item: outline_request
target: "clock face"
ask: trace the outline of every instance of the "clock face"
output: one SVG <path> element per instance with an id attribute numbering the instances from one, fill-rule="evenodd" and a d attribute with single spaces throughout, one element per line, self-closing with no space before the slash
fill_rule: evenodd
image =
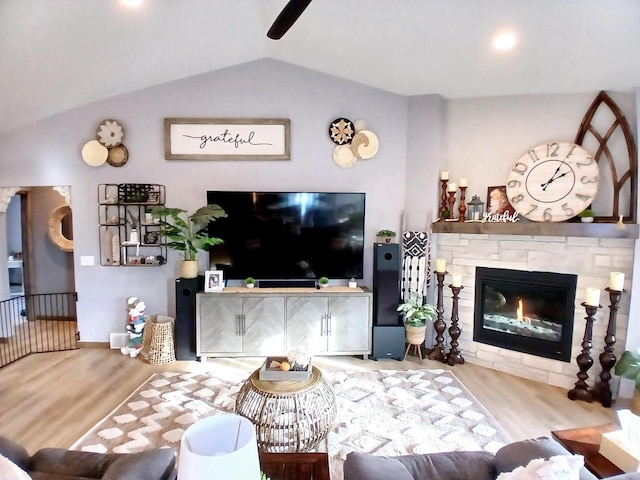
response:
<path id="1" fill-rule="evenodd" d="M 570 143 L 547 143 L 535 147 L 526 152 L 515 164 L 509 174 L 506 186 L 509 202 L 519 214 L 533 221 L 558 222 L 567 220 L 579 214 L 593 202 L 597 193 L 599 177 L 599 171 L 597 163 L 588 152 L 578 145 Z"/>

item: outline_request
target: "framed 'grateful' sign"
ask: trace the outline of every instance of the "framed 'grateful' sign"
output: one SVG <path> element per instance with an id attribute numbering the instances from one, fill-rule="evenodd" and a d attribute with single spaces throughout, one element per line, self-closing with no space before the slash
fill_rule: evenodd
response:
<path id="1" fill-rule="evenodd" d="M 166 160 L 290 160 L 290 119 L 246 119 L 224 118 L 164 118 L 165 156 Z"/>

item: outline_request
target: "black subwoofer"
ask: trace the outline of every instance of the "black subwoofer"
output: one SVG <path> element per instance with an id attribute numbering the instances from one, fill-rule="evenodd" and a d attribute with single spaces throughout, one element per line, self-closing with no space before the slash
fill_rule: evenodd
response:
<path id="1" fill-rule="evenodd" d="M 175 351 L 177 360 L 196 360 L 196 343 L 195 334 L 196 324 L 195 320 L 196 314 L 196 294 L 204 289 L 204 277 L 200 276 L 193 279 L 179 278 L 175 280 L 176 307 L 175 330 Z"/>
<path id="2" fill-rule="evenodd" d="M 396 243 L 374 243 L 373 295 L 373 325 L 393 326 L 402 325 L 401 318 L 397 311 L 400 300 L 401 263 L 400 252 L 400 245 Z"/>
<path id="3" fill-rule="evenodd" d="M 373 345 L 372 352 L 372 357 L 374 360 L 385 359 L 403 360 L 405 351 L 405 330 L 404 326 L 374 326 L 373 329 L 372 341 Z"/>

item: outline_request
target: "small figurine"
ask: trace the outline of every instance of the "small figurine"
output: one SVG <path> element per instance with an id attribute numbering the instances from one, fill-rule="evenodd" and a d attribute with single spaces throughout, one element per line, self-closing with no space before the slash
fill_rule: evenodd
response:
<path id="1" fill-rule="evenodd" d="M 144 326 L 146 322 L 144 314 L 146 306 L 143 301 L 142 301 L 136 297 L 131 297 L 127 300 L 128 308 L 128 322 L 126 328 L 129 338 L 127 345 L 121 349 L 122 355 L 129 355 L 133 358 L 137 357 L 142 346 L 142 342 Z"/>

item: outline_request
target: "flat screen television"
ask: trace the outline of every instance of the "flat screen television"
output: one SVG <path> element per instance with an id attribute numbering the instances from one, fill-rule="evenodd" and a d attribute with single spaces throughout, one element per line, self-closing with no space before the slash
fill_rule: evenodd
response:
<path id="1" fill-rule="evenodd" d="M 209 235 L 222 238 L 225 243 L 209 248 L 211 269 L 223 270 L 226 279 L 239 280 L 250 276 L 260 280 L 283 280 L 314 279 L 324 276 L 333 279 L 363 278 L 365 199 L 365 193 L 207 191 L 207 204 L 217 204 L 224 209 L 228 217 L 209 223 Z"/>

